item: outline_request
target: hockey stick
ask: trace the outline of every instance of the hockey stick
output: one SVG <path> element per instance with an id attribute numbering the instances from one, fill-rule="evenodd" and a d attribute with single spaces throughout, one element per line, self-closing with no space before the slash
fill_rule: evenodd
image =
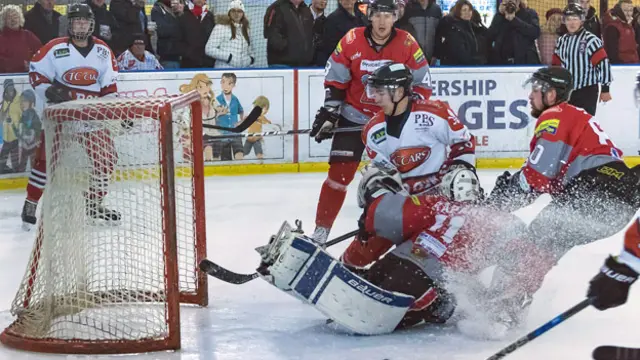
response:
<path id="1" fill-rule="evenodd" d="M 313 129 L 299 129 L 301 130 L 278 131 L 270 131 L 257 133 L 235 134 L 229 134 L 215 135 L 210 137 L 210 139 L 216 139 L 235 138 L 239 137 L 242 138 L 256 136 L 260 136 L 264 137 L 271 136 L 278 136 L 293 135 L 306 134 L 310 133 Z M 332 129 L 332 133 L 338 133 L 347 132 L 362 131 L 363 127 L 361 126 L 357 126 L 353 127 L 337 128 L 333 130 Z M 202 125 L 205 127 L 211 127 L 214 125 Z M 225 130 L 228 128 L 224 128 Z"/>
<path id="2" fill-rule="evenodd" d="M 233 272 L 209 260 L 205 259 L 200 262 L 199 267 L 201 270 L 209 275 L 229 283 L 236 284 L 242 284 L 251 281 L 259 276 L 257 272 L 250 274 L 242 274 Z M 354 230 L 329 241 L 322 245 L 323 248 L 327 248 L 348 239 L 353 237 L 358 234 L 359 230 Z"/>
<path id="3" fill-rule="evenodd" d="M 594 360 L 640 360 L 640 348 L 630 348 L 618 346 L 606 345 L 608 346 L 599 346 L 594 350 L 592 355 Z"/>
<path id="4" fill-rule="evenodd" d="M 548 331 L 591 305 L 591 298 L 587 298 L 554 318 L 548 322 L 522 337 L 493 355 L 486 360 L 496 360 L 501 359 Z"/>
<path id="5" fill-rule="evenodd" d="M 203 128 L 213 129 L 233 132 L 234 133 L 241 133 L 249 128 L 253 124 L 258 120 L 262 113 L 262 108 L 256 105 L 249 114 L 238 126 L 231 128 L 208 124 L 202 124 Z M 211 120 L 209 119 L 202 119 L 205 120 Z"/>

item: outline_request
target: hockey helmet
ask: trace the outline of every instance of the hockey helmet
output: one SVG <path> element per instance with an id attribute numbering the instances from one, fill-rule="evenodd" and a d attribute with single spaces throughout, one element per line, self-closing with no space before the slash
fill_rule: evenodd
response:
<path id="1" fill-rule="evenodd" d="M 567 17 L 579 17 L 581 21 L 585 21 L 585 12 L 581 5 L 580 5 L 576 3 L 569 3 L 564 9 L 562 12 L 563 17 L 562 20 L 564 24 L 565 22 Z"/>
<path id="2" fill-rule="evenodd" d="M 480 182 L 475 172 L 467 168 L 462 167 L 458 167 L 446 173 L 443 177 L 439 185 L 441 194 L 454 201 L 464 202 L 469 201 L 474 202 L 482 199 L 482 190 L 480 186 Z"/>
<path id="3" fill-rule="evenodd" d="M 405 96 L 410 95 L 413 79 L 412 73 L 409 68 L 405 65 L 401 63 L 392 63 L 383 66 L 374 71 L 367 79 L 366 86 L 366 90 L 368 98 L 372 98 L 374 94 L 383 91 L 389 91 L 390 94 L 393 94 L 397 88 L 403 88 Z"/>
<path id="4" fill-rule="evenodd" d="M 68 30 L 69 36 L 73 39 L 83 41 L 89 38 L 92 34 L 94 30 L 95 24 L 95 20 L 93 12 L 89 5 L 82 3 L 70 5 L 69 9 L 67 13 L 68 23 Z M 84 20 L 83 19 L 87 21 L 89 25 L 85 28 L 77 29 L 74 28 L 74 23 L 79 20 Z"/>
<path id="5" fill-rule="evenodd" d="M 556 104 L 561 102 L 567 101 L 569 98 L 573 89 L 573 81 L 571 73 L 568 70 L 558 66 L 551 66 L 549 67 L 544 67 L 539 69 L 525 82 L 524 86 L 531 84 L 533 90 L 539 90 L 544 94 L 549 90 L 553 88 L 556 92 Z M 544 104 L 547 106 L 553 106 L 554 104 Z"/>
<path id="6" fill-rule="evenodd" d="M 371 16 L 377 12 L 388 12 L 394 14 L 397 20 L 398 12 L 398 6 L 396 0 L 370 0 L 370 1 L 367 7 L 367 18 L 371 20 Z"/>

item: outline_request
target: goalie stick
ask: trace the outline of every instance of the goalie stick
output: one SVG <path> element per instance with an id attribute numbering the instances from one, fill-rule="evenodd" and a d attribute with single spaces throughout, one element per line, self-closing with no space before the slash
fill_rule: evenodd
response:
<path id="1" fill-rule="evenodd" d="M 202 124 L 203 128 L 215 129 L 218 130 L 229 131 L 235 133 L 241 133 L 249 128 L 253 124 L 256 122 L 262 113 L 262 108 L 256 105 L 249 114 L 238 126 L 231 128 L 208 124 Z M 202 119 L 205 120 L 212 120 L 210 119 Z"/>
<path id="2" fill-rule="evenodd" d="M 236 284 L 242 284 L 251 281 L 259 276 L 257 272 L 250 274 L 242 274 L 231 271 L 209 260 L 205 259 L 200 262 L 199 267 L 201 270 L 209 275 L 229 283 Z M 353 237 L 358 234 L 359 230 L 354 230 L 329 241 L 322 245 L 323 249 L 332 246 L 345 240 Z"/>
<path id="3" fill-rule="evenodd" d="M 232 134 L 228 134 L 216 135 L 209 137 L 212 139 L 221 139 L 230 138 L 260 136 L 264 137 L 269 136 L 276 136 L 295 135 L 306 134 L 310 133 L 313 129 L 298 129 L 300 130 L 276 131 L 271 131 L 256 133 L 237 134 L 237 133 Z M 337 128 L 331 131 L 333 133 L 337 133 L 358 131 L 362 131 L 363 127 L 361 126 L 351 127 Z M 203 125 L 203 127 L 211 128 L 214 125 Z M 240 131 L 233 131 L 236 132 L 242 132 Z M 219 129 L 219 127 L 215 127 L 215 128 Z"/>
<path id="4" fill-rule="evenodd" d="M 564 312 L 558 315 L 550 321 L 539 327 L 523 337 L 520 338 L 508 346 L 491 356 L 486 360 L 496 360 L 501 359 L 543 334 L 557 325 L 568 319 L 591 305 L 591 298 L 587 298 Z"/>
<path id="5" fill-rule="evenodd" d="M 640 360 L 640 348 L 629 348 L 618 346 L 605 345 L 607 346 L 600 346 L 595 349 L 594 350 L 592 355 L 594 360 Z"/>

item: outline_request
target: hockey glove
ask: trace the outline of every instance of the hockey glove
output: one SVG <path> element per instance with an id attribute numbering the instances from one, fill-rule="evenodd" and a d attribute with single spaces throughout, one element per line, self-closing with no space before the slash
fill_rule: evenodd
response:
<path id="1" fill-rule="evenodd" d="M 609 308 L 616 307 L 626 303 L 630 287 L 638 279 L 638 273 L 625 264 L 618 262 L 614 257 L 609 256 L 601 268 L 599 273 L 590 281 L 587 297 L 593 298 L 592 305 L 599 310 L 605 310 Z"/>
<path id="2" fill-rule="evenodd" d="M 506 170 L 503 174 L 497 177 L 495 185 L 491 192 L 489 197 L 486 202 L 487 205 L 494 206 L 504 211 L 509 212 L 514 211 L 528 205 L 536 199 L 539 194 L 534 191 L 524 189 L 521 183 L 521 171 L 517 171 L 513 175 Z"/>
<path id="3" fill-rule="evenodd" d="M 320 143 L 321 141 L 332 138 L 333 136 L 332 130 L 334 129 L 339 119 L 339 108 L 335 107 L 323 106 L 317 111 L 315 119 L 309 136 L 315 137 L 316 142 Z"/>
<path id="4" fill-rule="evenodd" d="M 72 99 L 69 89 L 56 82 L 46 89 L 45 94 L 48 101 L 53 104 L 56 104 L 64 102 L 71 101 Z"/>

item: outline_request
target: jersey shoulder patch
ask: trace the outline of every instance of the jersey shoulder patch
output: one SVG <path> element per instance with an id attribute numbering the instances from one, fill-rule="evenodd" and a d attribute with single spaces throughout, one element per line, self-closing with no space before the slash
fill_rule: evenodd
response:
<path id="1" fill-rule="evenodd" d="M 59 50 L 58 56 L 65 52 L 65 51 L 58 48 L 67 48 L 67 54 L 69 54 L 68 46 L 69 38 L 67 37 L 60 37 L 52 40 L 39 49 L 33 57 L 31 61 L 37 62 L 43 59 L 52 49 L 56 48 L 53 55 L 56 55 L 55 51 Z"/>
<path id="2" fill-rule="evenodd" d="M 362 131 L 362 140 L 365 145 L 373 144 L 377 145 L 381 143 L 386 140 L 386 135 L 385 116 L 383 112 L 384 111 L 380 111 L 366 123 Z"/>

